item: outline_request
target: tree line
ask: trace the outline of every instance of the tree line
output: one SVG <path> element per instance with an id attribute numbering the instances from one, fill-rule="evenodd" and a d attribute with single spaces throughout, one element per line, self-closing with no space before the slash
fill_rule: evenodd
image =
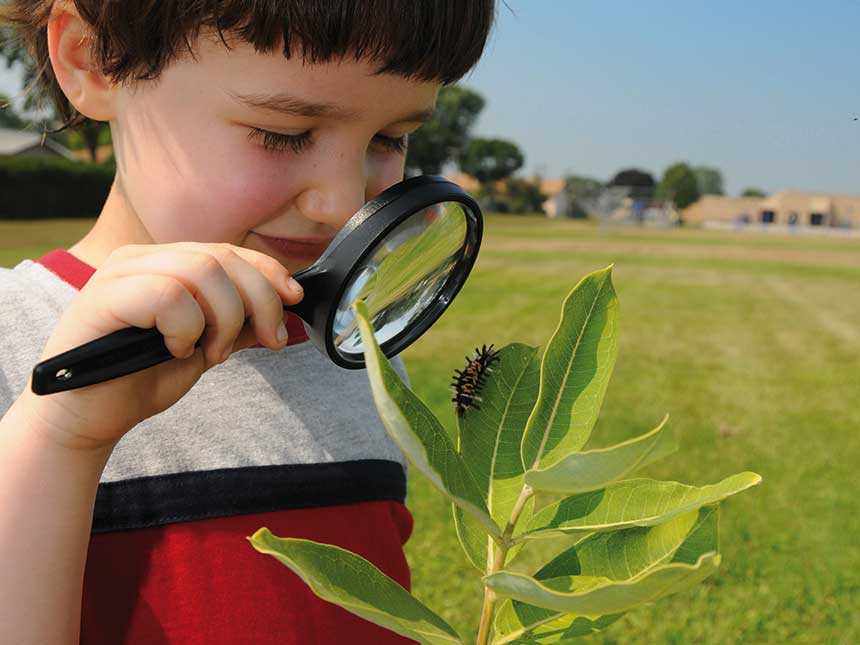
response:
<path id="1" fill-rule="evenodd" d="M 442 174 L 445 169 L 454 165 L 481 184 L 477 196 L 487 210 L 517 213 L 540 212 L 548 196 L 542 192 L 539 182 L 513 177 L 525 162 L 524 153 L 515 142 L 501 138 L 473 137 L 471 131 L 487 102 L 479 93 L 459 84 L 441 88 L 433 118 L 409 137 L 406 164 L 406 174 Z M 658 183 L 648 172 L 633 168 L 622 170 L 606 183 L 590 177 L 571 175 L 564 177 L 564 187 L 571 216 L 586 216 L 586 204 L 607 187 L 624 186 L 647 193 L 647 198 L 671 203 L 681 210 L 706 194 L 723 195 L 723 180 L 719 169 L 707 166 L 691 166 L 684 161 L 669 165 Z M 109 124 L 87 121 L 81 127 L 51 136 L 72 149 L 86 148 L 94 162 L 98 146 L 111 142 Z M 30 84 L 37 74 L 32 62 L 19 43 L 11 39 L 3 39 L 0 32 L 0 56 L 10 66 L 17 62 L 23 65 L 25 83 Z M 21 129 L 38 125 L 14 111 L 7 96 L 0 95 L 0 127 Z M 59 122 L 45 97 L 36 92 L 28 95 L 24 106 L 27 111 L 40 107 L 49 110 L 43 121 L 56 127 Z M 764 196 L 760 190 L 750 188 L 744 191 L 744 196 Z"/>

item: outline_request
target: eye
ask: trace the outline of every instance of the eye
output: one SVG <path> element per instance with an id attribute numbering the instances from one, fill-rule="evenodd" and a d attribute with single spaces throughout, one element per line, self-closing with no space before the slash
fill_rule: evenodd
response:
<path id="1" fill-rule="evenodd" d="M 375 135 L 374 140 L 386 150 L 397 153 L 402 153 L 406 151 L 408 143 L 408 135 L 404 135 L 400 137 L 390 137 L 382 135 Z"/>
<path id="2" fill-rule="evenodd" d="M 304 148 L 312 142 L 311 132 L 307 131 L 297 135 L 287 135 L 268 131 L 257 128 L 251 128 L 248 137 L 249 140 L 262 142 L 263 147 L 267 150 L 273 152 L 283 152 L 290 150 L 297 154 L 301 152 Z"/>

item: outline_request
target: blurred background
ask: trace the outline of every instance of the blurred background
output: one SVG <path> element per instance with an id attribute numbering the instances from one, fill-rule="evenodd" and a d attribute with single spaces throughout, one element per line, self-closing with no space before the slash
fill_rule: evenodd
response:
<path id="1" fill-rule="evenodd" d="M 441 93 L 436 117 L 410 140 L 408 173 L 446 174 L 479 198 L 487 214 L 484 245 L 470 280 L 437 325 L 403 354 L 414 389 L 454 434 L 450 379 L 476 345 L 522 342 L 543 347 L 558 323 L 561 301 L 584 274 L 612 263 L 621 310 L 621 340 L 614 375 L 588 448 L 606 446 L 648 431 L 667 413 L 681 447 L 676 455 L 642 470 L 641 475 L 704 486 L 742 469 L 761 473 L 763 484 L 722 504 L 721 569 L 701 586 L 631 613 L 585 643 L 860 643 L 860 475 L 860 147 L 860 85 L 856 81 L 860 4 L 844 2 L 613 3 L 507 0 L 482 62 L 465 80 Z M 2 47 L 0 90 L 9 106 L 0 111 L 0 267 L 75 243 L 92 224 L 110 185 L 114 170 L 109 129 L 101 123 L 41 141 L 41 125 L 54 115 L 34 109 L 21 92 L 32 70 L 8 40 Z M 415 532 L 407 546 L 415 593 L 465 634 L 475 631 L 481 603 L 481 580 L 459 549 L 448 503 L 412 468 L 407 502 L 416 518 Z"/>

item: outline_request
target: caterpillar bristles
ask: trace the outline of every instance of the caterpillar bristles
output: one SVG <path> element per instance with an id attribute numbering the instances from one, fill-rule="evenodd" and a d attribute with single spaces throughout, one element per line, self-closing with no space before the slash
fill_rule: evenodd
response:
<path id="1" fill-rule="evenodd" d="M 479 395 L 481 388 L 484 384 L 488 373 L 494 372 L 490 365 L 495 361 L 501 360 L 491 344 L 489 348 L 484 344 L 480 350 L 475 347 L 476 357 L 465 356 L 467 363 L 463 370 L 455 369 L 455 374 L 451 383 L 455 396 L 451 399 L 455 404 L 455 410 L 458 417 L 462 417 L 466 411 L 473 408 L 480 410 L 476 402 L 483 400 Z"/>

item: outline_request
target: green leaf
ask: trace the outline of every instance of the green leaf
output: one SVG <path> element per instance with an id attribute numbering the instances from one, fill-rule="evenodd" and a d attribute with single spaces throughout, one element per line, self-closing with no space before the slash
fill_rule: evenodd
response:
<path id="1" fill-rule="evenodd" d="M 671 432 L 664 429 L 668 416 L 667 414 L 659 425 L 648 433 L 608 448 L 571 454 L 550 468 L 525 472 L 525 483 L 536 490 L 570 493 L 583 492 L 598 489 L 629 474 L 637 469 L 677 451 L 677 444 Z"/>
<path id="2" fill-rule="evenodd" d="M 523 470 L 520 455 L 520 447 L 523 431 L 537 399 L 539 380 L 538 348 L 514 342 L 498 351 L 498 360 L 493 363 L 481 391 L 480 409 L 468 409 L 463 416 L 457 418 L 459 433 L 459 451 L 482 490 L 486 492 L 487 505 L 492 517 L 499 526 L 505 526 L 522 488 Z"/>
<path id="3" fill-rule="evenodd" d="M 537 403 L 528 420 L 522 443 L 522 459 L 525 469 L 548 468 L 585 444 L 596 421 L 616 358 L 618 337 L 618 305 L 611 279 L 612 265 L 586 276 L 570 293 L 563 304 L 560 323 L 548 344 L 541 363 L 540 389 Z"/>
<path id="4" fill-rule="evenodd" d="M 526 422 L 537 398 L 539 374 L 538 348 L 514 342 L 498 350 L 498 360 L 494 361 L 485 378 L 481 393 L 480 408 L 468 408 L 462 417 L 457 417 L 459 442 L 458 450 L 485 496 L 489 513 L 499 527 L 506 526 L 523 484 L 523 470 L 520 455 L 520 443 Z M 483 573 L 487 569 L 488 549 L 491 545 L 484 534 L 476 535 L 474 523 L 455 509 L 454 513 L 457 535 L 471 562 Z"/>
<path id="5" fill-rule="evenodd" d="M 603 532 L 631 526 L 652 526 L 666 521 L 676 516 L 719 501 L 759 483 L 762 477 L 754 473 L 745 472 L 731 476 L 716 484 L 699 487 L 685 485 L 677 482 L 665 482 L 646 479 L 633 479 L 614 483 L 602 489 L 572 496 L 544 508 L 534 514 L 525 532 L 515 539 L 541 539 L 561 534 L 584 532 Z"/>
<path id="6" fill-rule="evenodd" d="M 715 571 L 720 561 L 719 553 L 711 552 L 701 556 L 695 564 L 673 563 L 656 567 L 633 579 L 622 581 L 613 581 L 605 577 L 579 576 L 563 576 L 540 581 L 525 575 L 511 572 L 501 572 L 488 576 L 483 581 L 498 594 L 554 611 L 589 616 L 596 616 L 626 611 L 645 602 L 650 602 L 684 587 L 697 583 Z"/>
<path id="7" fill-rule="evenodd" d="M 535 579 L 542 580 L 563 576 L 583 575 L 588 576 L 603 576 L 616 581 L 634 578 L 650 568 L 672 560 L 683 544 L 693 539 L 697 541 L 690 549 L 699 548 L 693 562 L 704 553 L 718 551 L 717 532 L 717 506 L 708 506 L 698 510 L 682 514 L 664 523 L 650 527 L 635 527 L 606 533 L 592 534 L 556 557 L 535 574 Z"/>
<path id="8" fill-rule="evenodd" d="M 529 627 L 523 626 L 514 609 L 514 602 L 506 598 L 498 610 L 496 616 L 494 645 L 510 644 L 515 645 L 567 645 L 580 642 L 573 640 L 582 636 L 602 631 L 623 616 L 624 612 L 594 618 L 542 609 L 528 605 L 546 617 L 535 623 L 528 623 Z"/>
<path id="9" fill-rule="evenodd" d="M 444 428 L 432 412 L 402 381 L 378 346 L 368 318 L 368 311 L 365 302 L 357 301 L 354 306 L 364 349 L 365 360 L 375 404 L 385 427 L 392 438 L 415 466 L 424 473 L 437 488 L 482 525 L 487 533 L 500 537 L 501 531 L 489 515 L 484 497 L 469 470 L 456 451 L 450 438 Z"/>
<path id="10" fill-rule="evenodd" d="M 428 645 L 442 645 L 461 644 L 462 640 L 451 626 L 364 558 L 338 547 L 302 539 L 276 537 L 266 528 L 261 528 L 248 539 L 257 551 L 273 556 L 293 571 L 306 582 L 317 596 L 385 628 Z"/>
<path id="11" fill-rule="evenodd" d="M 718 506 L 710 506 L 683 515 L 655 527 L 635 527 L 614 532 L 591 535 L 557 556 L 534 575 L 535 581 L 547 580 L 563 576 L 603 576 L 614 581 L 630 580 L 671 561 L 695 564 L 699 557 L 718 550 Z M 599 616 L 577 615 L 539 607 L 518 601 L 507 601 L 500 607 L 496 620 L 496 643 L 531 643 L 545 645 L 563 643 L 568 639 L 602 629 L 619 618 L 623 612 Z M 672 591 L 680 591 L 680 587 L 673 587 Z"/>
<path id="12" fill-rule="evenodd" d="M 452 504 L 456 535 L 469 561 L 483 574 L 488 571 L 491 565 L 493 540 L 486 533 L 480 524 L 469 515 L 465 515 L 460 507 Z"/>

